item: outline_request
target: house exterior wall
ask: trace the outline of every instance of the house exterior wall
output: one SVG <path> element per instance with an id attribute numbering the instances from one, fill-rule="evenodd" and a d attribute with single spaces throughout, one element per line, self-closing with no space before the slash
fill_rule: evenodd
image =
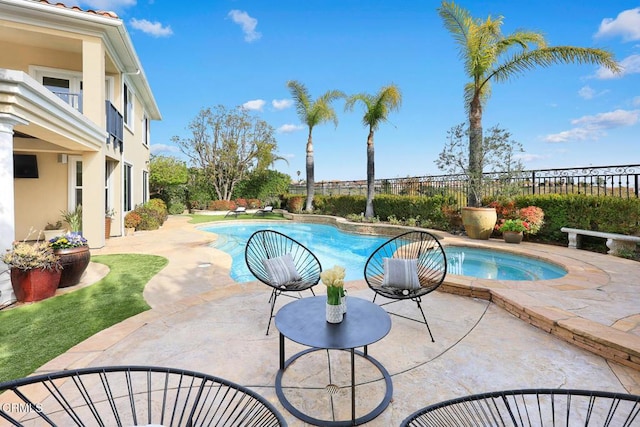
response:
<path id="1" fill-rule="evenodd" d="M 120 236 L 123 230 L 124 206 L 123 174 L 125 165 L 132 166 L 131 209 L 144 201 L 149 189 L 143 188 L 143 172 L 149 167 L 149 145 L 144 143 L 143 117 L 160 121 L 161 116 L 143 70 L 122 20 L 108 12 L 84 11 L 48 1 L 0 0 L 0 143 L 0 163 L 11 162 L 13 154 L 31 154 L 37 157 L 39 178 L 13 178 L 10 173 L 0 174 L 0 188 L 8 188 L 9 200 L 0 200 L 0 212 L 13 214 L 0 215 L 0 227 L 5 233 L 0 240 L 0 252 L 7 248 L 13 240 L 35 240 L 47 223 L 62 219 L 61 211 L 73 209 L 75 192 L 73 162 L 82 161 L 83 234 L 91 247 L 102 247 L 105 243 L 105 209 L 111 207 L 116 213 L 111 226 L 111 236 Z M 108 142 L 107 99 L 122 116 L 125 110 L 123 91 L 125 83 L 132 90 L 134 104 L 132 126 L 123 128 L 123 144 Z M 82 97 L 58 95 L 43 85 L 42 75 L 77 82 L 77 89 L 70 88 L 70 92 L 78 92 L 82 80 Z M 6 302 L 6 270 L 0 267 L 0 306 Z M 109 176 L 109 198 L 105 197 L 105 175 Z M 69 99 L 78 100 L 77 105 L 70 105 Z"/>

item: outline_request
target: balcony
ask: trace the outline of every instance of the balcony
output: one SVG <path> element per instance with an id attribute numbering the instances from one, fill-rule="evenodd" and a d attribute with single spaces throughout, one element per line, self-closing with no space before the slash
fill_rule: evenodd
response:
<path id="1" fill-rule="evenodd" d="M 123 151 L 123 139 L 124 123 L 122 114 L 116 109 L 110 101 L 106 101 L 106 123 L 108 136 L 106 143 L 108 144 L 113 142 L 114 146 L 119 145 L 119 150 L 121 154 Z"/>

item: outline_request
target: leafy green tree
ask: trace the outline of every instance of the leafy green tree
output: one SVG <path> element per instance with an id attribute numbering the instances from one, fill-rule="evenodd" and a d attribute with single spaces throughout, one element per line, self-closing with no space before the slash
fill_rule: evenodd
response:
<path id="1" fill-rule="evenodd" d="M 312 135 L 313 128 L 318 125 L 332 120 L 337 128 L 338 121 L 336 113 L 331 104 L 334 100 L 345 97 L 343 92 L 336 90 L 330 90 L 314 101 L 311 97 L 306 87 L 302 83 L 293 80 L 286 82 L 294 101 L 299 119 L 308 126 L 308 136 L 306 148 L 306 181 L 307 197 L 305 211 L 312 211 L 313 207 L 314 187 L 314 155 Z"/>
<path id="2" fill-rule="evenodd" d="M 618 72 L 620 68 L 609 51 L 600 49 L 565 46 L 547 46 L 544 36 L 537 32 L 518 30 L 508 35 L 502 35 L 503 16 L 493 19 L 490 15 L 485 21 L 472 17 L 468 11 L 459 7 L 453 2 L 443 1 L 438 11 L 447 29 L 458 44 L 466 75 L 472 80 L 465 85 L 464 98 L 469 120 L 469 170 L 470 174 L 468 206 L 479 206 L 481 201 L 477 196 L 480 192 L 483 168 L 481 151 L 483 138 L 482 121 L 483 107 L 490 95 L 492 82 L 505 82 L 536 67 L 546 67 L 558 63 L 586 63 L 600 65 L 614 72 Z"/>
<path id="3" fill-rule="evenodd" d="M 392 84 L 383 87 L 374 95 L 363 93 L 354 94 L 348 97 L 345 106 L 345 110 L 352 111 L 356 103 L 360 102 L 364 107 L 364 114 L 362 120 L 364 126 L 368 127 L 369 131 L 367 139 L 367 199 L 365 211 L 365 217 L 370 218 L 374 216 L 373 200 L 375 193 L 375 167 L 374 144 L 374 133 L 382 122 L 388 121 L 388 116 L 391 111 L 396 111 L 400 108 L 402 100 L 402 96 L 399 89 L 396 85 Z"/>
<path id="4" fill-rule="evenodd" d="M 151 195 L 158 195 L 162 196 L 167 190 L 170 187 L 187 183 L 188 177 L 188 172 L 185 162 L 174 157 L 168 156 L 151 156 L 149 167 L 149 183 Z"/>
<path id="5" fill-rule="evenodd" d="M 282 173 L 274 170 L 263 170 L 251 173 L 248 178 L 239 183 L 236 189 L 236 197 L 259 199 L 267 204 L 273 205 L 278 198 L 279 195 L 288 193 L 289 187 L 291 183 L 291 177 L 287 174 Z"/>
<path id="6" fill-rule="evenodd" d="M 208 108 L 202 109 L 188 127 L 192 133 L 191 138 L 182 138 L 175 136 L 171 139 L 189 159 L 193 165 L 203 171 L 207 180 L 211 183 L 219 200 L 230 200 L 233 194 L 235 186 L 253 171 L 265 169 L 275 161 L 277 145 L 274 135 L 274 129 L 264 121 L 254 116 L 249 115 L 247 111 L 242 109 L 228 109 L 220 105 L 214 109 Z"/>

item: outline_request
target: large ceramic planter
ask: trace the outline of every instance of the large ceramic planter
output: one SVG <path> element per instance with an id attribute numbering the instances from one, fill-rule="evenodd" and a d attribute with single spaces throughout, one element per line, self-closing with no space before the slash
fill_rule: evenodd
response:
<path id="1" fill-rule="evenodd" d="M 106 218 L 105 216 L 105 239 L 109 239 L 111 234 L 111 228 L 112 218 L 107 216 Z"/>
<path id="2" fill-rule="evenodd" d="M 464 207 L 461 210 L 462 222 L 468 237 L 475 239 L 488 240 L 494 229 L 497 219 L 497 214 L 495 208 L 488 208 Z"/>
<path id="3" fill-rule="evenodd" d="M 523 232 L 511 231 L 504 231 L 503 234 L 503 238 L 506 243 L 510 243 L 519 244 L 523 239 Z"/>
<path id="4" fill-rule="evenodd" d="M 11 268 L 10 275 L 13 290 L 18 302 L 30 302 L 39 301 L 54 296 L 58 287 L 61 275 L 61 269 L 40 269 L 22 270 L 15 268 Z"/>
<path id="5" fill-rule="evenodd" d="M 88 246 L 82 246 L 80 247 L 61 249 L 55 249 L 54 253 L 60 258 L 59 261 L 63 268 L 60 279 L 59 288 L 67 287 L 75 285 L 79 282 L 82 275 L 88 266 L 90 259 L 90 251 Z"/>

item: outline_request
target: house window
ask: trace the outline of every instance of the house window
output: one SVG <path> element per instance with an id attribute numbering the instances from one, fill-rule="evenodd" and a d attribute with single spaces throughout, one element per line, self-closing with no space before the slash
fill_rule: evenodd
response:
<path id="1" fill-rule="evenodd" d="M 114 209 L 112 193 L 112 175 L 115 168 L 115 162 L 107 161 L 105 169 L 105 212 L 108 212 Z"/>
<path id="2" fill-rule="evenodd" d="M 124 164 L 124 169 L 123 192 L 124 204 L 123 208 L 125 212 L 132 210 L 132 165 L 128 164 Z"/>
<path id="3" fill-rule="evenodd" d="M 77 205 L 83 205 L 83 169 L 82 158 L 79 156 L 69 156 L 69 197 L 68 210 L 74 210 Z"/>
<path id="4" fill-rule="evenodd" d="M 132 92 L 126 83 L 124 86 L 124 121 L 126 125 L 130 128 L 134 127 L 133 126 L 134 104 L 133 105 L 134 100 L 134 96 Z"/>
<path id="5" fill-rule="evenodd" d="M 149 147 L 150 133 L 150 122 L 146 114 L 143 116 L 142 125 L 142 130 L 143 134 L 142 137 L 142 142 L 145 146 Z"/>
<path id="6" fill-rule="evenodd" d="M 143 193 L 143 203 L 148 201 L 148 175 L 148 171 L 143 171 L 142 177 Z"/>
<path id="7" fill-rule="evenodd" d="M 62 72 L 46 71 L 39 71 L 37 75 L 44 86 L 61 99 L 72 107 L 81 112 L 83 111 L 82 94 L 82 82 L 80 76 L 76 76 Z"/>

